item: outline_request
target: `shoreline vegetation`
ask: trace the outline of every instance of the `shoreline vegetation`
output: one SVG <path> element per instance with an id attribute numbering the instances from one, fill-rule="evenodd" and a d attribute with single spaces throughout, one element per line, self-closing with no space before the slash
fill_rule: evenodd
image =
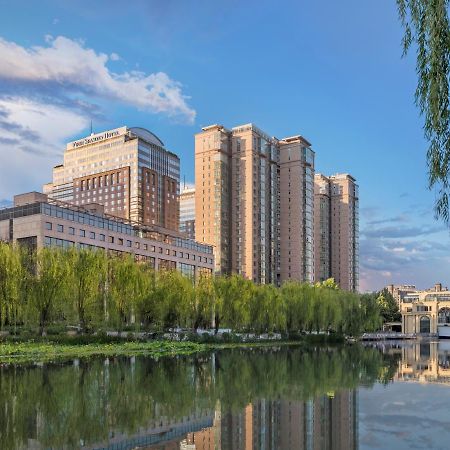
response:
<path id="1" fill-rule="evenodd" d="M 0 243 L 0 332 L 7 329 L 12 334 L 33 340 L 36 335 L 46 336 L 51 333 L 51 328 L 71 329 L 83 334 L 103 333 L 107 330 L 142 332 L 156 334 L 166 333 L 171 329 L 188 329 L 195 333 L 200 329 L 213 329 L 216 334 L 220 328 L 235 333 L 266 334 L 277 333 L 290 339 L 294 336 L 309 334 L 333 334 L 356 337 L 362 333 L 378 330 L 383 320 L 383 308 L 377 295 L 356 293 L 341 290 L 333 279 L 313 284 L 292 281 L 283 283 L 280 288 L 270 284 L 256 284 L 240 275 L 217 276 L 201 273 L 194 274 L 187 263 L 178 270 L 161 269 L 156 272 L 147 261 L 136 261 L 131 254 L 111 255 L 102 250 L 46 247 L 35 250 L 16 244 Z"/>
<path id="2" fill-rule="evenodd" d="M 211 340 L 204 342 L 160 340 L 147 341 L 131 338 L 109 338 L 94 336 L 64 336 L 40 337 L 35 340 L 18 340 L 12 336 L 4 336 L 0 343 L 0 366 L 6 364 L 23 364 L 57 362 L 62 362 L 73 359 L 81 359 L 100 356 L 107 357 L 121 357 L 143 356 L 155 358 L 170 356 L 180 356 L 225 349 L 236 348 L 248 348 L 289 346 L 306 347 L 310 348 L 314 345 L 320 345 L 341 344 L 346 342 L 343 337 L 330 335 L 317 335 L 303 336 L 293 340 L 280 339 L 243 341 L 234 335 L 230 334 L 228 338 Z"/>

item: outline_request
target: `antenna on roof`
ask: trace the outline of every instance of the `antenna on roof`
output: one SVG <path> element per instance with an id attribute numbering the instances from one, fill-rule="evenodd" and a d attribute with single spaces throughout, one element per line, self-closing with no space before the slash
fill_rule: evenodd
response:
<path id="1" fill-rule="evenodd" d="M 93 132 L 93 125 L 92 120 L 91 118 L 90 125 L 90 135 L 91 135 L 95 134 Z"/>

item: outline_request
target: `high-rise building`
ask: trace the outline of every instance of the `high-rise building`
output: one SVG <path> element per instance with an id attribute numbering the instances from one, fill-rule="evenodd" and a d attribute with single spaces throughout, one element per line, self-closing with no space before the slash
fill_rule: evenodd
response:
<path id="1" fill-rule="evenodd" d="M 231 194 L 231 252 L 232 270 L 258 283 L 278 283 L 279 277 L 279 149 L 277 140 L 271 137 L 251 123 L 233 128 L 231 135 L 232 148 L 231 155 L 231 179 L 232 183 Z"/>
<path id="2" fill-rule="evenodd" d="M 231 272 L 231 159 L 230 153 L 231 141 L 231 132 L 220 125 L 213 125 L 208 127 L 202 128 L 202 132 L 195 135 L 195 217 L 196 225 L 195 236 L 197 241 L 208 243 L 214 246 L 215 258 L 215 272 L 223 274 Z"/>
<path id="3" fill-rule="evenodd" d="M 216 273 L 236 272 L 258 283 L 278 283 L 291 279 L 313 282 L 314 278 L 313 192 L 314 154 L 308 141 L 299 135 L 281 140 L 269 136 L 253 124 L 246 124 L 229 130 L 220 125 L 214 125 L 203 128 L 195 137 L 196 228 L 196 239 L 215 246 Z"/>
<path id="4" fill-rule="evenodd" d="M 279 142 L 280 150 L 280 234 L 281 238 L 280 251 L 281 260 L 280 269 L 281 281 L 292 280 L 299 280 L 314 283 L 314 183 L 314 153 L 309 142 L 300 135 L 284 139 Z"/>
<path id="5" fill-rule="evenodd" d="M 179 230 L 185 235 L 189 238 L 195 239 L 195 188 L 184 188 L 181 193 L 179 198 L 180 210 L 180 226 Z"/>
<path id="6" fill-rule="evenodd" d="M 279 282 L 279 152 L 277 140 L 270 137 L 251 123 L 228 130 L 220 125 L 213 125 L 202 129 L 195 137 L 196 224 L 196 240 L 209 243 L 215 247 L 216 272 L 221 273 L 236 272 L 256 282 L 264 283 Z"/>
<path id="7" fill-rule="evenodd" d="M 81 206 L 92 203 L 99 203 L 105 206 L 105 213 L 146 225 L 151 225 L 179 231 L 179 197 L 180 161 L 177 155 L 165 149 L 163 143 L 156 135 L 145 129 L 136 127 L 124 127 L 92 135 L 85 138 L 68 143 L 64 155 L 64 163 L 53 168 L 53 181 L 44 186 L 44 192 L 54 199 Z"/>
<path id="8" fill-rule="evenodd" d="M 321 174 L 315 174 L 314 198 L 315 222 L 315 269 L 317 281 L 322 281 L 328 278 L 334 278 L 342 289 L 350 291 L 357 291 L 359 282 L 359 201 L 358 186 L 355 179 L 350 174 L 339 174 L 327 177 Z"/>

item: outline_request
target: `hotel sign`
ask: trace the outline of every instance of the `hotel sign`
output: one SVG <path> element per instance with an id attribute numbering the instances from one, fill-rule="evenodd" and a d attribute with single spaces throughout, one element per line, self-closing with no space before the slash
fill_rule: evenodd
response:
<path id="1" fill-rule="evenodd" d="M 122 127 L 117 129 L 112 130 L 90 136 L 77 141 L 71 142 L 67 147 L 72 149 L 91 144 L 103 141 L 111 138 L 119 136 L 126 133 L 126 127 Z"/>

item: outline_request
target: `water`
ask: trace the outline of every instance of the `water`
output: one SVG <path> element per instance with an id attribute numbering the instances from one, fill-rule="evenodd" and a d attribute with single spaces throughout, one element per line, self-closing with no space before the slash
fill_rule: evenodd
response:
<path id="1" fill-rule="evenodd" d="M 0 449 L 28 448 L 41 449 L 85 448 L 182 450 L 323 449 L 371 449 L 450 448 L 450 342 L 410 342 L 368 347 L 317 347 L 307 350 L 296 347 L 278 347 L 251 350 L 235 349 L 191 357 L 163 358 L 157 361 L 149 358 L 123 358 L 80 360 L 63 363 L 0 368 Z"/>

